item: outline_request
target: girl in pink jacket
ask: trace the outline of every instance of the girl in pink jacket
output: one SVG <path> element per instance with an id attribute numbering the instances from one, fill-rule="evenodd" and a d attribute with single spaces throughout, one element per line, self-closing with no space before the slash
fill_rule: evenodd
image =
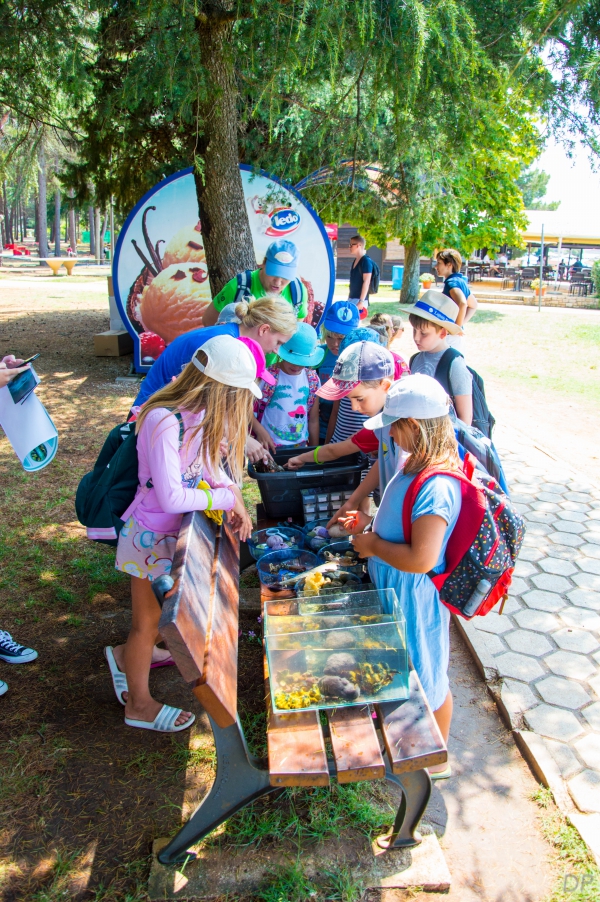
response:
<path id="1" fill-rule="evenodd" d="M 157 638 L 160 609 L 150 583 L 170 571 L 183 513 L 198 510 L 223 510 L 242 541 L 250 536 L 252 528 L 240 491 L 244 461 L 244 447 L 252 414 L 253 399 L 262 397 L 256 382 L 256 362 L 248 347 L 229 335 L 213 337 L 201 347 L 178 378 L 153 395 L 143 406 L 136 424 L 139 484 L 135 499 L 123 516 L 124 525 L 119 536 L 115 567 L 131 575 L 132 625 L 126 645 L 105 649 L 117 697 L 125 706 L 125 723 L 134 727 L 165 732 L 176 732 L 191 726 L 195 715 L 155 701 L 150 694 L 148 680 L 154 644 Z M 233 479 L 220 467 L 223 456 Z"/>

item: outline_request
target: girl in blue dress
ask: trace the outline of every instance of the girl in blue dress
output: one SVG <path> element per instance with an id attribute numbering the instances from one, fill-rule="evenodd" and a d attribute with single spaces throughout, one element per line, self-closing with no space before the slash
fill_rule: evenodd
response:
<path id="1" fill-rule="evenodd" d="M 387 486 L 370 531 L 354 536 L 353 543 L 360 556 L 369 558 L 369 571 L 376 588 L 394 588 L 406 620 L 408 650 L 446 744 L 448 740 L 453 706 L 448 677 L 449 651 L 449 610 L 439 601 L 439 594 L 428 574 L 432 570 L 443 573 L 446 546 L 458 518 L 461 505 L 460 482 L 451 476 L 436 475 L 426 481 L 416 497 L 412 511 L 412 534 L 410 544 L 405 542 L 402 518 L 403 502 L 411 482 L 424 468 L 458 470 L 460 465 L 454 430 L 448 414 L 450 400 L 437 380 L 422 374 L 415 374 L 396 381 L 388 392 L 382 413 L 364 423 L 365 428 L 374 429 L 389 426 L 391 437 L 409 456 L 403 468 L 393 476 Z M 433 779 L 450 777 L 449 765 L 429 770 Z M 350 531 L 355 521 L 353 511 L 343 523 Z"/>

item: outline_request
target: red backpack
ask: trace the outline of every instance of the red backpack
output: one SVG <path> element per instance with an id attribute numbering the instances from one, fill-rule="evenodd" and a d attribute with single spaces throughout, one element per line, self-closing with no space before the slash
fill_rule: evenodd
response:
<path id="1" fill-rule="evenodd" d="M 463 463 L 464 471 L 431 468 L 424 470 L 415 477 L 406 494 L 403 506 L 403 525 L 405 541 L 410 543 L 412 528 L 412 509 L 418 493 L 426 481 L 436 475 L 449 476 L 458 480 L 461 487 L 461 511 L 447 545 L 445 557 L 446 563 L 444 572 L 437 574 L 430 570 L 429 575 L 439 592 L 441 601 L 454 613 L 466 619 L 487 614 L 500 599 L 506 600 L 516 560 L 524 538 L 525 528 L 523 520 L 497 482 L 479 471 L 474 478 L 476 459 L 468 452 Z"/>

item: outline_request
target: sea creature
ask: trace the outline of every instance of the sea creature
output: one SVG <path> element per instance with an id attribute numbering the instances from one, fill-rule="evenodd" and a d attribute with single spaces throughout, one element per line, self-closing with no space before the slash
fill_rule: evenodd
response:
<path id="1" fill-rule="evenodd" d="M 324 676 L 319 682 L 318 687 L 321 693 L 325 696 L 333 698 L 338 698 L 349 701 L 357 699 L 361 691 L 356 685 L 345 678 L 337 676 Z"/>
<path id="2" fill-rule="evenodd" d="M 258 461 L 254 466 L 255 471 L 262 474 L 267 473 L 286 472 L 284 468 L 278 464 L 271 458 L 267 458 L 266 460 Z"/>
<path id="3" fill-rule="evenodd" d="M 353 655 L 345 652 L 339 652 L 333 654 L 328 657 L 325 663 L 324 675 L 347 676 L 353 669 L 357 667 L 357 662 Z"/>
<path id="4" fill-rule="evenodd" d="M 329 572 L 337 570 L 337 564 L 327 563 L 303 572 L 306 580 L 319 571 L 319 573 Z M 289 584 L 295 581 L 292 576 L 281 581 L 285 584 Z M 286 567 L 291 570 L 295 569 L 286 562 Z M 303 567 L 301 571 L 305 571 Z"/>

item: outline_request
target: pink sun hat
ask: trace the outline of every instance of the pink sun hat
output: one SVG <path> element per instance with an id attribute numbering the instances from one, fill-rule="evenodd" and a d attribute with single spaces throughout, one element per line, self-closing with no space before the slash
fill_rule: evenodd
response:
<path id="1" fill-rule="evenodd" d="M 277 381 L 275 377 L 267 371 L 265 354 L 260 344 L 253 339 L 246 337 L 239 337 L 239 341 L 246 345 L 255 359 L 257 372 L 257 378 L 263 380 L 270 385 L 275 385 Z"/>

